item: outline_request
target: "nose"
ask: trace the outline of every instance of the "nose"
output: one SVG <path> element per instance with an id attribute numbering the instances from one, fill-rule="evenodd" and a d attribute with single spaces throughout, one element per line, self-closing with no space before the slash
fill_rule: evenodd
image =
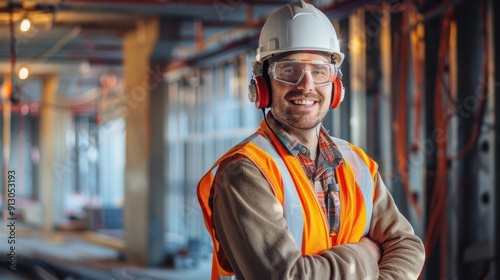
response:
<path id="1" fill-rule="evenodd" d="M 305 92 L 313 91 L 315 87 L 313 80 L 312 75 L 309 70 L 305 70 L 301 79 L 297 85 L 297 88 L 302 91 Z"/>

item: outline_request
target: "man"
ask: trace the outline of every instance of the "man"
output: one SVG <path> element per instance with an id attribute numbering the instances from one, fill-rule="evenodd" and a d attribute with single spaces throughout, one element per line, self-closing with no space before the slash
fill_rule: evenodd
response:
<path id="1" fill-rule="evenodd" d="M 377 164 L 360 149 L 343 140 L 330 137 L 321 122 L 329 109 L 337 107 L 343 99 L 343 87 L 341 83 L 339 67 L 344 57 L 340 50 L 335 30 L 327 17 L 313 6 L 300 1 L 286 6 L 274 13 L 266 22 L 262 30 L 253 71 L 254 77 L 250 86 L 250 97 L 260 109 L 270 108 L 257 132 L 227 152 L 202 179 L 198 186 L 198 196 L 207 228 L 212 237 L 214 245 L 212 279 L 235 275 L 238 279 L 417 279 L 424 263 L 424 247 L 408 222 L 400 213 L 377 171 Z"/>

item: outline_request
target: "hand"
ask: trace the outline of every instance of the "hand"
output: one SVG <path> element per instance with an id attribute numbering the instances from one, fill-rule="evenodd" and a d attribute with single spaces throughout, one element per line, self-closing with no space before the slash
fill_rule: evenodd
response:
<path id="1" fill-rule="evenodd" d="M 375 241 L 367 237 L 362 236 L 359 242 L 360 243 L 361 243 L 368 247 L 368 248 L 377 262 L 378 263 L 380 262 L 382 253 L 380 245 Z"/>

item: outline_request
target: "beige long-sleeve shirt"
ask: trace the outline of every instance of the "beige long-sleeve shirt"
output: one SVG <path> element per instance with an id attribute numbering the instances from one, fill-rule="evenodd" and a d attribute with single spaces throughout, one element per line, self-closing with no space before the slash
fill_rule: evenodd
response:
<path id="1" fill-rule="evenodd" d="M 380 244 L 383 251 L 380 263 L 375 260 L 366 246 L 359 243 L 344 244 L 333 247 L 317 255 L 302 256 L 301 250 L 293 240 L 284 217 L 282 206 L 274 194 L 271 187 L 259 169 L 250 161 L 243 157 L 234 157 L 226 160 L 219 167 L 214 183 L 219 186 L 212 197 L 212 206 L 214 227 L 218 238 L 238 279 L 417 279 L 423 266 L 425 256 L 423 244 L 415 234 L 410 224 L 400 213 L 378 173 L 375 178 L 375 198 L 370 230 L 367 236 Z"/>

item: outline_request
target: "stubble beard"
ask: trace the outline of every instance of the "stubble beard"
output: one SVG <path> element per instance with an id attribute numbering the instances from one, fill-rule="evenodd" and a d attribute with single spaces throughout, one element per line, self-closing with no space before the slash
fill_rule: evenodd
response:
<path id="1" fill-rule="evenodd" d="M 298 112 L 289 108 L 283 112 L 288 125 L 297 129 L 305 130 L 309 130 L 315 128 L 321 123 L 321 119 L 319 115 L 320 114 L 313 116 L 309 117 L 307 116 L 309 113 L 305 111 L 298 111 Z M 303 118 L 308 118 L 307 120 Z"/>
<path id="2" fill-rule="evenodd" d="M 322 112 L 320 107 L 318 112 L 314 115 L 308 116 L 312 113 L 306 109 L 302 110 L 285 106 L 278 106 L 277 110 L 278 110 L 286 123 L 286 125 L 296 129 L 305 130 L 309 130 L 317 127 L 325 116 L 321 116 Z M 322 98 L 316 94 L 309 93 L 305 93 L 298 91 L 290 91 L 285 95 L 285 99 L 288 100 L 293 97 L 298 96 L 302 96 L 306 98 L 310 97 L 315 96 L 317 100 L 322 100 Z M 303 119 L 308 117 L 308 120 Z M 326 113 L 323 114 L 326 115 Z"/>

